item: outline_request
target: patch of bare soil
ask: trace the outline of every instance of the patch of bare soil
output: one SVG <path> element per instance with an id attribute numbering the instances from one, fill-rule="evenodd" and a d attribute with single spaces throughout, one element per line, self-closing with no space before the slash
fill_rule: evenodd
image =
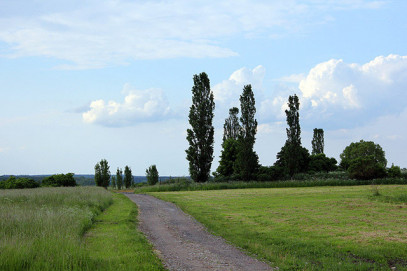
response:
<path id="1" fill-rule="evenodd" d="M 165 267 L 171 270 L 273 270 L 269 265 L 245 254 L 240 250 L 227 243 L 221 238 L 208 233 L 204 227 L 191 216 L 187 215 L 174 204 L 157 199 L 151 196 L 125 193 L 126 196 L 138 205 L 139 211 L 139 228 L 147 237 L 153 245 L 159 256 L 163 261 Z"/>

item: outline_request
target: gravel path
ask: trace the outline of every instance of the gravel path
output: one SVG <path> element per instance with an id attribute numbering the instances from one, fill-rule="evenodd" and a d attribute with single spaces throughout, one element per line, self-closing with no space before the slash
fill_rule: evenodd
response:
<path id="1" fill-rule="evenodd" d="M 209 234 L 202 225 L 190 216 L 181 211 L 178 207 L 171 203 L 160 200 L 148 195 L 143 195 L 128 193 L 124 194 L 139 206 L 139 228 L 147 237 L 153 245 L 159 256 L 163 260 L 165 267 L 171 270 L 273 270 L 270 266 L 253 258 L 248 256 L 238 249 L 226 243 L 224 239 Z"/>

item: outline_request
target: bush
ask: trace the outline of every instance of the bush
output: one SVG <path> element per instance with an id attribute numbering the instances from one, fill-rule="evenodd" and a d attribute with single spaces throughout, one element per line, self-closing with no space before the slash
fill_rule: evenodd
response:
<path id="1" fill-rule="evenodd" d="M 319 172 L 323 171 L 327 172 L 334 171 L 337 169 L 337 162 L 335 158 L 332 158 L 326 157 L 326 155 L 322 153 L 320 154 L 315 154 L 310 156 L 310 160 L 308 166 L 308 170 L 310 171 Z"/>
<path id="2" fill-rule="evenodd" d="M 401 170 L 399 166 L 394 166 L 394 164 L 392 164 L 392 165 L 387 171 L 388 176 L 394 178 L 398 178 L 402 176 Z"/>
<path id="3" fill-rule="evenodd" d="M 33 179 L 23 178 L 18 178 L 18 179 L 13 176 L 10 176 L 7 180 L 3 181 L 0 182 L 0 189 L 16 189 L 31 188 L 35 188 L 39 187 L 39 184 L 35 181 Z"/>
<path id="4" fill-rule="evenodd" d="M 278 166 L 270 166 L 268 167 L 264 166 L 260 166 L 257 177 L 258 182 L 273 181 L 281 180 L 284 176 L 284 169 Z"/>
<path id="5" fill-rule="evenodd" d="M 385 177 L 387 172 L 386 171 L 385 167 L 378 163 L 375 158 L 374 156 L 368 156 L 364 157 L 360 157 L 352 160 L 348 169 L 349 174 L 350 178 L 352 178 L 360 180 L 367 180 Z"/>
<path id="6" fill-rule="evenodd" d="M 75 174 L 71 173 L 66 173 L 68 174 L 60 174 L 54 175 L 47 177 L 42 180 L 42 186 L 55 187 L 64 187 L 75 186 L 77 185 L 75 180 L 73 176 Z"/>

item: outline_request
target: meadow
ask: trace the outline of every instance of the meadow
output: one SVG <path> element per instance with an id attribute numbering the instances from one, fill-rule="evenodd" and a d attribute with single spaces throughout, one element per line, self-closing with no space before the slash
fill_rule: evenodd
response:
<path id="1" fill-rule="evenodd" d="M 246 189 L 202 191 L 163 192 L 150 194 L 158 198 L 175 203 L 202 223 L 213 233 L 269 262 L 271 266 L 278 267 L 282 270 L 389 270 L 392 266 L 399 270 L 407 270 L 407 186 L 399 185 L 380 185 L 382 186 L 320 187 L 260 189 Z"/>
<path id="2" fill-rule="evenodd" d="M 0 190 L 0 270 L 133 270 L 137 268 L 141 270 L 160 270 L 162 265 L 157 258 L 151 251 L 151 247 L 143 236 L 137 230 L 136 220 L 137 210 L 136 205 L 122 195 L 115 195 L 102 188 L 94 187 L 70 187 L 66 188 L 43 188 L 16 190 Z M 148 262 L 139 266 L 134 264 Z M 137 260 L 129 261 L 132 256 Z"/>

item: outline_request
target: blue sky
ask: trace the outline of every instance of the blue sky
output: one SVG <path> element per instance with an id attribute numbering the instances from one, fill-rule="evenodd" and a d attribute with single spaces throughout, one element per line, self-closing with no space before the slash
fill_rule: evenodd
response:
<path id="1" fill-rule="evenodd" d="M 244 84 L 252 84 L 255 92 L 259 126 L 255 148 L 263 165 L 272 165 L 286 137 L 284 111 L 288 96 L 295 93 L 300 97 L 301 107 L 300 115 L 303 145 L 310 149 L 313 128 L 323 128 L 325 132 L 325 153 L 338 159 L 345 146 L 361 139 L 377 142 L 385 149 L 388 162 L 407 168 L 407 127 L 407 37 L 407 1 L 384 1 L 352 0 L 325 1 L 319 0 L 249 1 L 13 1 L 1 0 L 0 8 L 0 174 L 93 173 L 94 165 L 103 158 L 108 159 L 112 173 L 118 167 L 131 166 L 135 175 L 143 175 L 148 166 L 155 163 L 161 175 L 188 175 L 188 164 L 185 158 L 187 119 L 191 98 L 192 75 L 205 71 L 209 76 L 215 96 L 215 154 L 212 172 L 217 168 L 221 148 L 222 126 L 230 107 L 237 105 Z"/>

